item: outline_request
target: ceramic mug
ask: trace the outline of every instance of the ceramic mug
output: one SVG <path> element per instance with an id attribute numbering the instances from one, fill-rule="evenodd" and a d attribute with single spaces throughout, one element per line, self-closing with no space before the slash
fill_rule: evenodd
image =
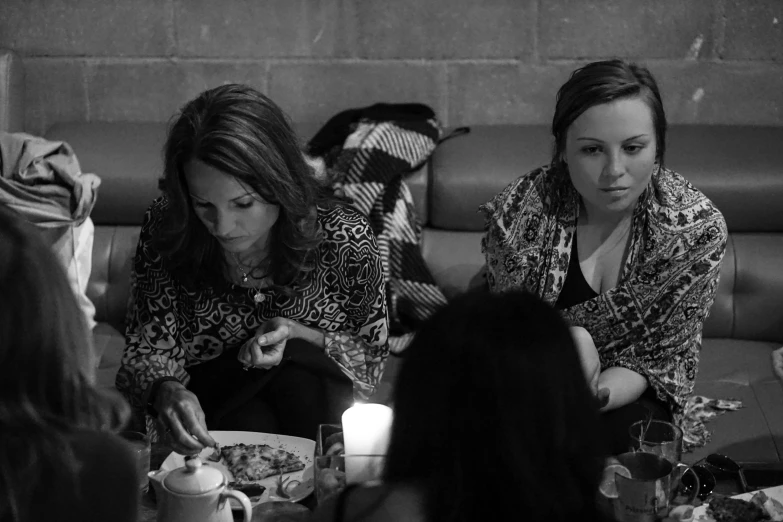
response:
<path id="1" fill-rule="evenodd" d="M 670 502 L 683 474 L 689 472 L 693 475 L 695 487 L 690 491 L 691 497 L 687 503 L 693 503 L 699 492 L 699 478 L 691 468 L 684 464 L 673 464 L 667 459 L 655 454 L 646 452 L 629 452 L 617 456 L 618 462 L 629 470 L 631 478 L 616 474 L 616 484 L 618 496 L 614 501 L 614 515 L 619 522 L 654 522 L 668 514 Z"/>

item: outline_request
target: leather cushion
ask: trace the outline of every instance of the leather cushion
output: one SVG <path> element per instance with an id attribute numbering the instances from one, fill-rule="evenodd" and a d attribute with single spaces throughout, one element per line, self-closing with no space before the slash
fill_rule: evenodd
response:
<path id="1" fill-rule="evenodd" d="M 427 223 L 429 218 L 428 207 L 428 192 L 429 186 L 428 167 L 426 164 L 416 171 L 409 174 L 404 177 L 404 181 L 410 190 L 416 214 L 416 219 L 421 226 Z"/>
<path id="2" fill-rule="evenodd" d="M 675 126 L 670 128 L 667 140 L 667 166 L 679 172 L 712 199 L 725 216 L 730 231 L 783 231 L 783 207 L 779 203 L 783 197 L 783 177 L 780 173 L 783 162 L 783 127 L 699 125 Z M 482 231 L 484 222 L 477 209 L 519 176 L 551 161 L 552 142 L 547 126 L 492 125 L 471 127 L 471 132 L 444 142 L 436 151 L 431 164 L 432 173 L 430 225 L 443 230 Z"/>
<path id="3" fill-rule="evenodd" d="M 99 195 L 91 216 L 96 225 L 140 225 L 145 211 L 159 193 L 157 183 L 163 172 L 163 150 L 168 125 L 161 122 L 79 122 L 54 124 L 46 133 L 46 139 L 65 141 L 73 147 L 83 171 L 96 174 L 102 179 Z M 424 167 L 404 178 L 410 188 L 420 223 L 427 223 L 427 171 Z M 308 122 L 293 125 L 303 144 L 318 130 L 319 124 Z"/>
<path id="4" fill-rule="evenodd" d="M 773 127 L 725 125 L 671 126 L 667 140 L 667 166 L 679 172 L 711 199 L 724 215 L 730 232 L 783 231 L 783 177 L 781 173 L 783 166 L 783 127 Z"/>
<path id="5" fill-rule="evenodd" d="M 783 234 L 745 233 L 731 235 L 736 259 L 735 285 L 732 291 L 734 298 L 734 326 L 731 337 L 736 338 L 783 342 L 783 270 L 781 270 L 781 259 L 783 259 Z"/>
<path id="6" fill-rule="evenodd" d="M 120 366 L 122 356 L 125 346 L 124 336 L 112 326 L 105 323 L 98 323 L 93 330 L 93 344 L 97 354 L 99 355 L 100 361 L 96 374 L 96 384 L 101 388 L 113 388 L 117 372 Z"/>
<path id="7" fill-rule="evenodd" d="M 447 298 L 451 298 L 467 290 L 471 280 L 484 265 L 484 257 L 481 251 L 480 242 L 482 234 L 477 232 L 456 232 L 430 229 L 426 228 L 423 232 L 421 249 L 425 260 L 437 284 Z"/>
<path id="8" fill-rule="evenodd" d="M 134 257 L 140 231 L 140 227 L 110 226 L 97 226 L 95 232 L 95 236 L 93 248 L 92 271 L 87 290 L 87 295 L 96 307 L 96 321 L 108 323 L 118 331 L 124 332 L 124 323 L 130 288 L 131 263 Z"/>
<path id="9" fill-rule="evenodd" d="M 773 376 L 770 364 L 771 351 L 779 347 L 779 343 L 770 343 L 728 339 L 704 339 L 703 344 L 695 393 L 712 398 L 731 398 L 743 400 L 742 410 L 726 413 L 708 422 L 707 426 L 712 434 L 712 440 L 708 445 L 684 456 L 684 461 L 691 463 L 713 452 L 723 453 L 737 460 L 748 461 L 778 461 L 778 448 L 783 450 L 783 417 L 780 412 L 783 407 L 783 389 Z"/>
<path id="10" fill-rule="evenodd" d="M 771 352 L 783 343 L 778 343 L 721 338 L 708 338 L 703 340 L 697 381 L 717 381 L 749 386 L 755 384 L 774 380 L 771 364 Z M 783 402 L 780 409 L 783 411 Z"/>
<path id="11" fill-rule="evenodd" d="M 772 435 L 767 420 L 767 414 L 772 413 L 779 417 L 780 413 L 766 411 L 762 405 L 768 402 L 759 396 L 758 390 L 762 394 L 768 392 L 761 388 L 716 381 L 697 381 L 694 392 L 697 394 L 712 398 L 729 398 L 741 400 L 744 407 L 737 411 L 726 413 L 709 421 L 707 427 L 711 434 L 711 441 L 703 447 L 683 455 L 683 461 L 691 464 L 712 453 L 725 454 L 738 461 L 773 462 L 779 460 L 776 441 L 780 437 Z"/>
<path id="12" fill-rule="evenodd" d="M 163 172 L 162 150 L 166 135 L 166 123 L 129 122 L 120 124 L 99 122 L 84 123 L 59 123 L 50 128 L 45 135 L 46 139 L 66 141 L 73 147 L 83 172 L 93 173 L 103 179 L 91 217 L 96 225 L 140 225 L 146 209 L 159 193 L 157 183 Z"/>
<path id="13" fill-rule="evenodd" d="M 463 231 L 483 231 L 484 218 L 478 211 L 478 207 L 489 200 L 519 176 L 550 161 L 551 147 L 548 128 L 544 126 L 494 125 L 490 126 L 473 126 L 469 133 L 454 137 L 439 145 L 431 161 L 431 192 L 429 214 L 431 227 L 444 230 Z"/>
<path id="14" fill-rule="evenodd" d="M 736 263 L 733 238 L 730 233 L 725 255 L 721 267 L 719 283 L 715 298 L 708 317 L 704 324 L 703 337 L 731 337 L 734 329 L 734 317 L 735 301 L 734 294 L 736 271 Z"/>

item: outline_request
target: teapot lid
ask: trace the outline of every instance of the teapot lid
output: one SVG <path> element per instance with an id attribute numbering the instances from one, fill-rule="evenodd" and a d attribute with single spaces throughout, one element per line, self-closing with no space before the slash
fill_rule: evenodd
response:
<path id="1" fill-rule="evenodd" d="M 200 458 L 196 457 L 186 461 L 185 466 L 172 471 L 164 478 L 164 486 L 169 490 L 176 493 L 185 494 L 196 495 L 212 491 L 221 486 L 225 481 L 225 476 L 218 468 L 203 464 Z"/>

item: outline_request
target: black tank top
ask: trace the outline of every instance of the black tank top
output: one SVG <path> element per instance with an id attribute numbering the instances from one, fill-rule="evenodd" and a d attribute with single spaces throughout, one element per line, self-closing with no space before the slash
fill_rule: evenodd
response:
<path id="1" fill-rule="evenodd" d="M 579 262 L 576 231 L 574 231 L 570 260 L 568 269 L 563 287 L 555 305 L 555 309 L 562 310 L 589 300 L 598 296 L 598 293 L 587 283 L 580 267 Z"/>

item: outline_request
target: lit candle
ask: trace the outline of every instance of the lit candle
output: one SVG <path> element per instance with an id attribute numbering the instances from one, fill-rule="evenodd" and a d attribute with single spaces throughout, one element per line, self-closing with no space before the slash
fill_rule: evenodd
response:
<path id="1" fill-rule="evenodd" d="M 357 404 L 344 412 L 342 419 L 345 453 L 346 480 L 349 484 L 360 483 L 379 478 L 380 471 L 388 445 L 393 416 L 392 410 L 387 406 L 379 404 Z"/>

